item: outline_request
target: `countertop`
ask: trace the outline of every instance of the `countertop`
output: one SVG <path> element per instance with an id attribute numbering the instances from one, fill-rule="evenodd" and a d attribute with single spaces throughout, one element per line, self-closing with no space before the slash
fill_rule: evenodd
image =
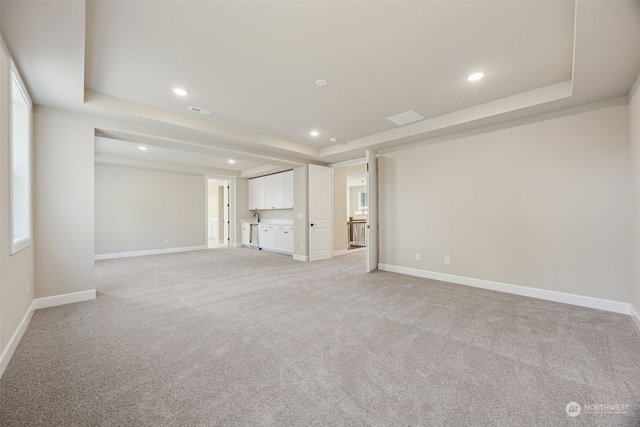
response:
<path id="1" fill-rule="evenodd" d="M 255 219 L 243 219 L 242 218 L 241 223 L 245 223 L 265 225 L 280 225 L 293 226 L 294 224 L 293 220 L 285 219 L 266 219 L 262 220 L 258 223 Z"/>

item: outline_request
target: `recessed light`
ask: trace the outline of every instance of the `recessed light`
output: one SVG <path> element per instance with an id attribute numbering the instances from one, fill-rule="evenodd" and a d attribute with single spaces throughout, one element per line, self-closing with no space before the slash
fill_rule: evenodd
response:
<path id="1" fill-rule="evenodd" d="M 331 139 L 330 137 L 330 142 L 334 143 L 338 142 L 338 138 L 332 137 Z"/>
<path id="2" fill-rule="evenodd" d="M 324 87 L 328 85 L 328 81 L 324 79 L 319 79 L 314 83 L 319 87 Z"/>
<path id="3" fill-rule="evenodd" d="M 141 151 L 146 151 L 147 149 L 147 147 L 143 146 L 138 146 L 138 149 Z"/>
<path id="4" fill-rule="evenodd" d="M 156 160 L 154 159 L 156 158 L 152 157 L 141 156 L 140 159 L 152 161 Z"/>
<path id="5" fill-rule="evenodd" d="M 319 132 L 315 130 L 311 131 L 310 134 L 311 136 L 315 137 L 319 136 Z"/>
<path id="6" fill-rule="evenodd" d="M 481 79 L 485 76 L 486 72 L 484 71 L 479 71 L 471 74 L 470 74 L 466 77 L 468 81 L 477 81 Z"/>
<path id="7" fill-rule="evenodd" d="M 235 163 L 235 160 L 233 159 L 230 159 L 229 158 L 228 163 L 232 164 Z"/>
<path id="8" fill-rule="evenodd" d="M 177 87 L 173 87 L 173 92 L 177 95 L 181 96 L 185 96 L 189 94 L 189 91 L 185 89 Z"/>

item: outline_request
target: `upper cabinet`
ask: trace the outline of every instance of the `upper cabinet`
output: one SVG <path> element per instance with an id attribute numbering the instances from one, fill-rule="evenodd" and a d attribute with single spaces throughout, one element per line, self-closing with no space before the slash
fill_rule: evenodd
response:
<path id="1" fill-rule="evenodd" d="M 280 209 L 293 209 L 293 171 L 288 171 L 267 176 L 249 179 L 249 210 Z"/>

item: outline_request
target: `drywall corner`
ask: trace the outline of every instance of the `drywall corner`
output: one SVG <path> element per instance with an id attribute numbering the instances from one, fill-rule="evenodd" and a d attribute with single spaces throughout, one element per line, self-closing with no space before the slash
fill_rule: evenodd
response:
<path id="1" fill-rule="evenodd" d="M 629 132 L 630 154 L 632 181 L 632 260 L 632 275 L 631 284 L 632 288 L 631 303 L 632 307 L 640 309 L 640 73 L 629 95 L 629 105 L 628 109 L 629 119 Z M 637 312 L 635 317 L 636 325 L 640 327 Z"/>
<path id="2" fill-rule="evenodd" d="M 58 295 L 94 290 L 94 127 L 70 113 L 36 107 L 34 114 L 34 206 L 35 298 L 51 297 Z"/>

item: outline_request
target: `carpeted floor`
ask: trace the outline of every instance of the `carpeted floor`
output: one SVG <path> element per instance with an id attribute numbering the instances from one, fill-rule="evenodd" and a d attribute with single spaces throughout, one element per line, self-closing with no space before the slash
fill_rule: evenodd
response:
<path id="1" fill-rule="evenodd" d="M 170 426 L 303 426 L 307 425 L 368 426 L 480 426 L 560 426 L 565 425 L 640 426 L 640 334 L 627 316 L 384 272 L 365 273 L 363 252 L 314 263 L 294 262 L 290 257 L 247 249 L 226 248 L 193 252 L 96 262 L 97 300 L 38 310 L 0 382 L 0 426 L 114 426 L 119 425 Z M 583 410 L 577 417 L 569 417 L 564 408 L 574 400 Z M 620 405 L 617 413 L 607 410 L 597 413 L 595 405 Z"/>

